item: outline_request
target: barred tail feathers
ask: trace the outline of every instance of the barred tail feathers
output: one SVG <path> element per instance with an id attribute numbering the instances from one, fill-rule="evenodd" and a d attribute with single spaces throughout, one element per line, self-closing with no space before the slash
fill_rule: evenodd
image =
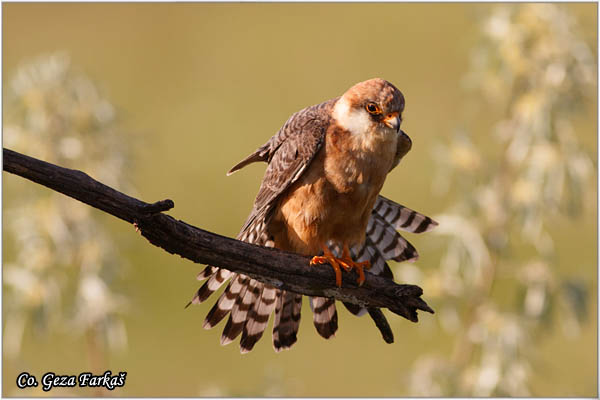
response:
<path id="1" fill-rule="evenodd" d="M 313 312 L 313 323 L 317 331 L 323 338 L 328 339 L 335 336 L 335 334 L 338 328 L 338 318 L 335 303 L 335 299 L 322 297 L 313 297 L 309 297 L 310 306 Z"/>
<path id="2" fill-rule="evenodd" d="M 276 352 L 291 348 L 297 340 L 297 334 L 299 327 L 301 314 L 302 300 L 302 296 L 291 292 L 281 291 L 276 301 L 275 312 L 275 316 L 273 326 L 273 346 Z"/>
<path id="3" fill-rule="evenodd" d="M 262 284 L 261 292 L 254 304 L 244 326 L 240 343 L 241 352 L 244 353 L 251 351 L 257 341 L 261 338 L 268 323 L 269 318 L 275 306 L 276 301 L 280 291 L 270 286 Z"/>
<path id="4" fill-rule="evenodd" d="M 235 274 L 232 278 L 226 290 L 222 293 L 218 300 L 213 306 L 207 315 L 202 326 L 206 329 L 210 329 L 220 322 L 230 312 L 243 289 L 245 292 L 247 281 L 249 280 L 248 276 Z"/>
<path id="5" fill-rule="evenodd" d="M 229 314 L 229 316 L 221 337 L 221 344 L 224 345 L 228 344 L 235 340 L 242 331 L 247 321 L 249 312 L 257 298 L 261 288 L 262 284 L 252 279 L 248 278 L 247 282 L 245 282 L 241 292 L 237 297 L 235 302 Z"/>
<path id="6" fill-rule="evenodd" d="M 221 344 L 225 345 L 234 341 L 241 333 L 240 346 L 240 352 L 245 353 L 251 351 L 263 334 L 267 326 L 271 313 L 275 312 L 273 327 L 273 345 L 276 351 L 291 348 L 297 340 L 302 304 L 302 296 L 294 293 L 283 291 L 257 281 L 243 274 L 232 273 L 224 269 L 208 265 L 197 277 L 201 280 L 206 279 L 205 283 L 197 292 L 192 300 L 193 304 L 201 303 L 222 286 L 229 277 L 229 284 L 207 315 L 202 327 L 209 329 L 213 327 L 228 316 L 221 338 Z M 258 212 L 250 215 L 238 236 L 239 240 L 262 245 L 273 248 L 274 244 L 268 236 L 264 220 L 264 213 Z"/>
<path id="7" fill-rule="evenodd" d="M 427 232 L 435 228 L 438 224 L 437 222 L 430 218 L 407 207 L 401 205 L 380 195 L 377 198 L 373 208 L 373 213 L 376 213 L 396 229 L 398 229 L 413 233 L 422 233 Z"/>
<path id="8" fill-rule="evenodd" d="M 420 222 L 417 226 L 423 228 L 425 220 L 427 225 L 425 229 L 431 229 L 438 224 L 429 218 L 379 196 L 373 210 L 367 226 L 365 242 L 360 246 L 354 246 L 351 250 L 352 256 L 358 261 L 370 261 L 371 265 L 369 272 L 378 275 L 393 279 L 393 274 L 387 262 L 388 260 L 403 261 L 414 261 L 419 257 L 415 248 L 401 235 L 396 230 L 396 226 L 404 225 L 413 214 L 413 220 L 418 217 Z M 354 315 L 361 316 L 367 313 L 367 309 L 351 303 L 344 303 L 345 307 Z M 378 318 L 375 322 L 380 326 L 385 318 L 377 313 Z M 369 311 L 370 316 L 374 318 L 375 314 Z M 411 222 L 405 227 L 412 227 Z"/>
<path id="9" fill-rule="evenodd" d="M 233 273 L 225 269 L 208 265 L 198 276 L 198 280 L 207 280 L 196 293 L 190 303 L 195 304 L 201 303 L 228 281 L 227 287 L 209 312 L 202 326 L 207 329 L 212 328 L 227 316 L 229 316 L 221 337 L 221 344 L 225 345 L 234 341 L 241 333 L 240 348 L 242 353 L 249 352 L 263 335 L 271 313 L 275 312 L 273 327 L 273 345 L 276 351 L 290 348 L 297 340 L 302 303 L 302 295 L 284 291 L 261 283 L 242 274 Z M 372 266 L 369 272 L 393 279 L 393 274 L 386 261 L 391 259 L 398 261 L 415 260 L 418 256 L 414 247 L 395 230 L 399 229 L 415 233 L 427 232 L 437 226 L 437 221 L 380 196 L 376 200 L 367 228 L 365 243 L 361 246 L 356 246 L 351 249 L 352 257 L 358 261 L 370 260 Z M 310 297 L 309 301 L 313 312 L 313 322 L 319 334 L 325 338 L 334 337 L 338 327 L 338 318 L 334 298 Z M 238 236 L 239 240 L 271 247 L 275 244 L 268 236 L 265 223 L 266 210 L 252 212 Z M 350 312 L 358 316 L 368 313 L 380 327 L 386 324 L 384 315 L 350 303 L 343 303 Z M 339 247 L 331 244 L 333 253 L 339 253 Z M 391 340 L 384 332 L 384 339 Z"/>

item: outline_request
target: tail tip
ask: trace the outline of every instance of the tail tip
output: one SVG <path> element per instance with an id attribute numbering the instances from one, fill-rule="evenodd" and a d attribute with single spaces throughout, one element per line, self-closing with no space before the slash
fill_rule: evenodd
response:
<path id="1" fill-rule="evenodd" d="M 207 330 L 211 329 L 215 326 L 207 319 L 206 318 L 203 322 L 202 327 Z"/>
<path id="2" fill-rule="evenodd" d="M 233 339 L 225 335 L 222 335 L 220 339 L 220 344 L 223 346 L 230 344 L 233 340 Z"/>

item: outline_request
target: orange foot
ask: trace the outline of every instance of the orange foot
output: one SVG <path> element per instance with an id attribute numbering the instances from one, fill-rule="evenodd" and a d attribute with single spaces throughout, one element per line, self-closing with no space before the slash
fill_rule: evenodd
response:
<path id="1" fill-rule="evenodd" d="M 336 285 L 340 288 L 342 283 L 341 272 L 341 268 L 344 268 L 348 272 L 355 268 L 360 276 L 357 281 L 360 287 L 365 282 L 364 268 L 370 268 L 370 261 L 356 262 L 352 260 L 348 246 L 344 243 L 343 253 L 341 258 L 336 258 L 326 246 L 322 246 L 324 254 L 323 256 L 316 256 L 312 258 L 310 265 L 325 264 L 330 264 L 333 268 L 336 275 Z"/>

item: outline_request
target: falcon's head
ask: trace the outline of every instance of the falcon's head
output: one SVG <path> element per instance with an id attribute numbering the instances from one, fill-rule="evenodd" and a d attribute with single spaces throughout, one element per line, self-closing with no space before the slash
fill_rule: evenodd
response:
<path id="1" fill-rule="evenodd" d="M 363 135 L 375 132 L 399 134 L 405 102 L 403 94 L 391 83 L 378 77 L 357 84 L 347 90 L 337 102 L 333 111 L 333 115 L 339 125 L 355 135 Z"/>

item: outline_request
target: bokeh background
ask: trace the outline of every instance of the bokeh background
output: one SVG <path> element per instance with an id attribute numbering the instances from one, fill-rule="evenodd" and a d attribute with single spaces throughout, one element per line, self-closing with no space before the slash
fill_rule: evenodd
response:
<path id="1" fill-rule="evenodd" d="M 413 137 L 413 150 L 388 178 L 382 194 L 440 220 L 438 232 L 408 238 L 422 254 L 417 264 L 392 264 L 397 280 L 421 285 L 436 315 L 421 315 L 418 325 L 388 313 L 397 343 L 386 345 L 370 319 L 354 317 L 341 307 L 338 337 L 326 342 L 315 333 L 306 301 L 297 345 L 290 352 L 273 353 L 269 329 L 252 353 L 240 356 L 236 342 L 224 348 L 218 344 L 221 327 L 206 332 L 200 325 L 212 302 L 183 309 L 199 285 L 194 276 L 203 268 L 150 245 L 131 226 L 18 177 L 3 173 L 3 396 L 121 396 L 597 396 L 597 80 L 597 5 L 593 4 L 3 4 L 3 146 L 84 172 L 148 202 L 172 198 L 176 207 L 168 214 L 210 231 L 234 237 L 250 209 L 265 166 L 256 164 L 226 179 L 227 169 L 267 140 L 294 111 L 338 95 L 358 81 L 381 76 L 401 88 L 407 100 L 403 129 Z M 74 388 L 41 392 L 41 387 L 20 391 L 13 383 L 20 372 L 73 374 L 103 371 L 128 371 L 126 386 L 112 392 Z"/>

